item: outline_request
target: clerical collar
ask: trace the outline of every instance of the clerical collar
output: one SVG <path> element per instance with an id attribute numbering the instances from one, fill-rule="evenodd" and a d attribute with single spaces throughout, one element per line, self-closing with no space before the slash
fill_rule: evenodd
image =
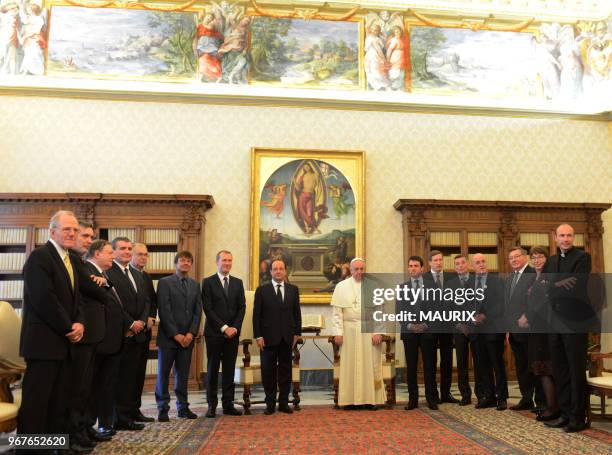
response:
<path id="1" fill-rule="evenodd" d="M 571 248 L 565 251 L 561 250 L 561 248 L 558 248 L 559 254 L 562 258 L 565 258 L 573 249 L 573 247 L 569 247 Z"/>

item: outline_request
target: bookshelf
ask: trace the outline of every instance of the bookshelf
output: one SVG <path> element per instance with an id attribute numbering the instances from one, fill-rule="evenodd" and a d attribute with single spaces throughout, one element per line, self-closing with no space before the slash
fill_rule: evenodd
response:
<path id="1" fill-rule="evenodd" d="M 23 298 L 22 268 L 28 254 L 35 248 L 48 241 L 48 225 L 51 215 L 59 209 L 72 210 L 79 219 L 91 222 L 98 237 L 110 240 L 116 237 L 127 237 L 136 242 L 147 244 L 150 254 L 147 272 L 151 274 L 155 285 L 160 278 L 174 272 L 173 256 L 180 250 L 190 250 L 194 256 L 194 265 L 190 274 L 196 280 L 201 280 L 203 274 L 202 259 L 204 252 L 204 231 L 206 211 L 214 207 L 214 198 L 208 195 L 107 194 L 97 193 L 0 193 L 0 299 L 7 300 L 20 312 Z M 203 370 L 203 340 L 196 340 L 190 373 L 189 384 L 190 389 L 202 388 L 201 374 Z M 154 329 L 151 345 L 151 358 L 148 363 L 145 390 L 153 390 L 155 383 L 157 360 Z"/>

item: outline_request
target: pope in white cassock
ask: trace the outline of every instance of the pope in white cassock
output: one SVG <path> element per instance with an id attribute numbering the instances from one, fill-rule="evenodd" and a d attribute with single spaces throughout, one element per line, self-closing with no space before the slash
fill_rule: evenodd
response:
<path id="1" fill-rule="evenodd" d="M 331 303 L 333 310 L 332 329 L 336 344 L 340 347 L 340 361 L 338 406 L 365 405 L 369 409 L 376 409 L 376 405 L 385 404 L 386 397 L 382 374 L 382 334 L 362 333 L 361 314 L 361 292 L 362 276 L 365 271 L 365 261 L 360 258 L 355 258 L 350 262 L 351 277 L 337 284 L 333 294 Z"/>

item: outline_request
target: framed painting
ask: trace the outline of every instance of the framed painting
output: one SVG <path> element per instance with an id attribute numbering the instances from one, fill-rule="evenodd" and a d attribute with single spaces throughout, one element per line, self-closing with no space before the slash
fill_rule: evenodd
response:
<path id="1" fill-rule="evenodd" d="M 324 304 L 329 303 L 336 284 L 347 276 L 350 259 L 363 255 L 365 245 L 364 232 L 364 153 L 360 151 L 338 151 L 253 148 L 252 152 L 251 205 L 251 250 L 250 283 L 252 290 L 271 279 L 270 267 L 273 260 L 279 258 L 285 261 L 287 268 L 287 280 L 300 287 L 301 303 Z"/>

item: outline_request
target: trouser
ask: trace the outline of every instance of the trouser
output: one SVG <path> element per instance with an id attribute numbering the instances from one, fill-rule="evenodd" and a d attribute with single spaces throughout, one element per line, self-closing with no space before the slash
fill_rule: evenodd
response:
<path id="1" fill-rule="evenodd" d="M 503 355 L 504 355 L 504 338 L 499 337 L 495 339 L 480 338 L 479 342 L 479 346 L 481 353 L 481 379 L 483 384 L 484 394 L 487 399 L 507 400 L 508 394 L 507 378 Z"/>
<path id="2" fill-rule="evenodd" d="M 209 407 L 216 408 L 218 401 L 217 393 L 218 383 L 219 367 L 222 366 L 222 405 L 224 409 L 232 408 L 234 400 L 234 380 L 235 366 L 239 343 L 239 339 L 237 335 L 232 338 L 228 339 L 224 337 L 206 337 L 206 347 L 208 362 L 206 381 L 207 401 Z"/>
<path id="3" fill-rule="evenodd" d="M 462 398 L 470 399 L 472 392 L 469 381 L 469 366 L 470 344 L 470 339 L 461 333 L 456 333 L 454 336 L 454 341 L 457 363 L 457 367 L 458 387 Z"/>
<path id="4" fill-rule="evenodd" d="M 158 372 L 155 393 L 158 411 L 168 411 L 170 399 L 169 388 L 169 376 L 172 369 L 174 369 L 174 390 L 176 397 L 177 408 L 179 411 L 188 408 L 188 382 L 189 372 L 193 348 L 193 342 L 187 348 L 166 348 L 158 347 Z"/>
<path id="5" fill-rule="evenodd" d="M 142 383 L 144 380 L 144 376 L 140 377 L 140 364 L 147 342 L 136 342 L 134 337 L 126 337 L 122 348 L 119 372 L 118 384 L 116 390 L 116 409 L 118 422 L 124 424 L 133 421 L 134 415 L 138 410 L 139 392 L 142 388 Z"/>
<path id="6" fill-rule="evenodd" d="M 97 417 L 99 427 L 112 427 L 115 423 L 115 407 L 120 365 L 121 361 L 121 352 L 114 354 L 96 354 L 94 378 L 94 406 L 95 412 L 92 414 Z M 91 425 L 95 424 L 95 419 L 92 418 Z"/>
<path id="7" fill-rule="evenodd" d="M 528 352 L 528 340 L 520 341 L 516 340 L 511 333 L 510 338 L 510 344 L 514 355 L 517 377 L 522 398 L 521 401 L 528 403 L 533 403 L 535 394 L 535 403 L 541 405 L 545 403 L 541 382 L 538 380 L 529 367 Z"/>
<path id="8" fill-rule="evenodd" d="M 146 333 L 146 340 L 144 348 L 141 356 L 139 360 L 137 372 L 136 397 L 136 409 L 139 410 L 142 405 L 142 394 L 143 392 L 146 373 L 147 363 L 148 362 L 150 349 L 149 349 L 152 333 L 149 329 Z"/>
<path id="9" fill-rule="evenodd" d="M 276 402 L 277 385 L 279 393 L 278 400 L 279 405 L 287 405 L 291 383 L 292 363 L 292 352 L 291 345 L 282 339 L 279 344 L 275 346 L 264 346 L 261 355 L 261 368 L 262 378 L 265 394 L 265 400 L 268 407 L 273 407 Z"/>
<path id="10" fill-rule="evenodd" d="M 69 406 L 69 434 L 76 434 L 84 430 L 87 426 L 90 420 L 88 416 L 93 388 L 93 382 L 97 344 L 76 344 L 74 347 L 74 353 L 71 380 Z"/>

